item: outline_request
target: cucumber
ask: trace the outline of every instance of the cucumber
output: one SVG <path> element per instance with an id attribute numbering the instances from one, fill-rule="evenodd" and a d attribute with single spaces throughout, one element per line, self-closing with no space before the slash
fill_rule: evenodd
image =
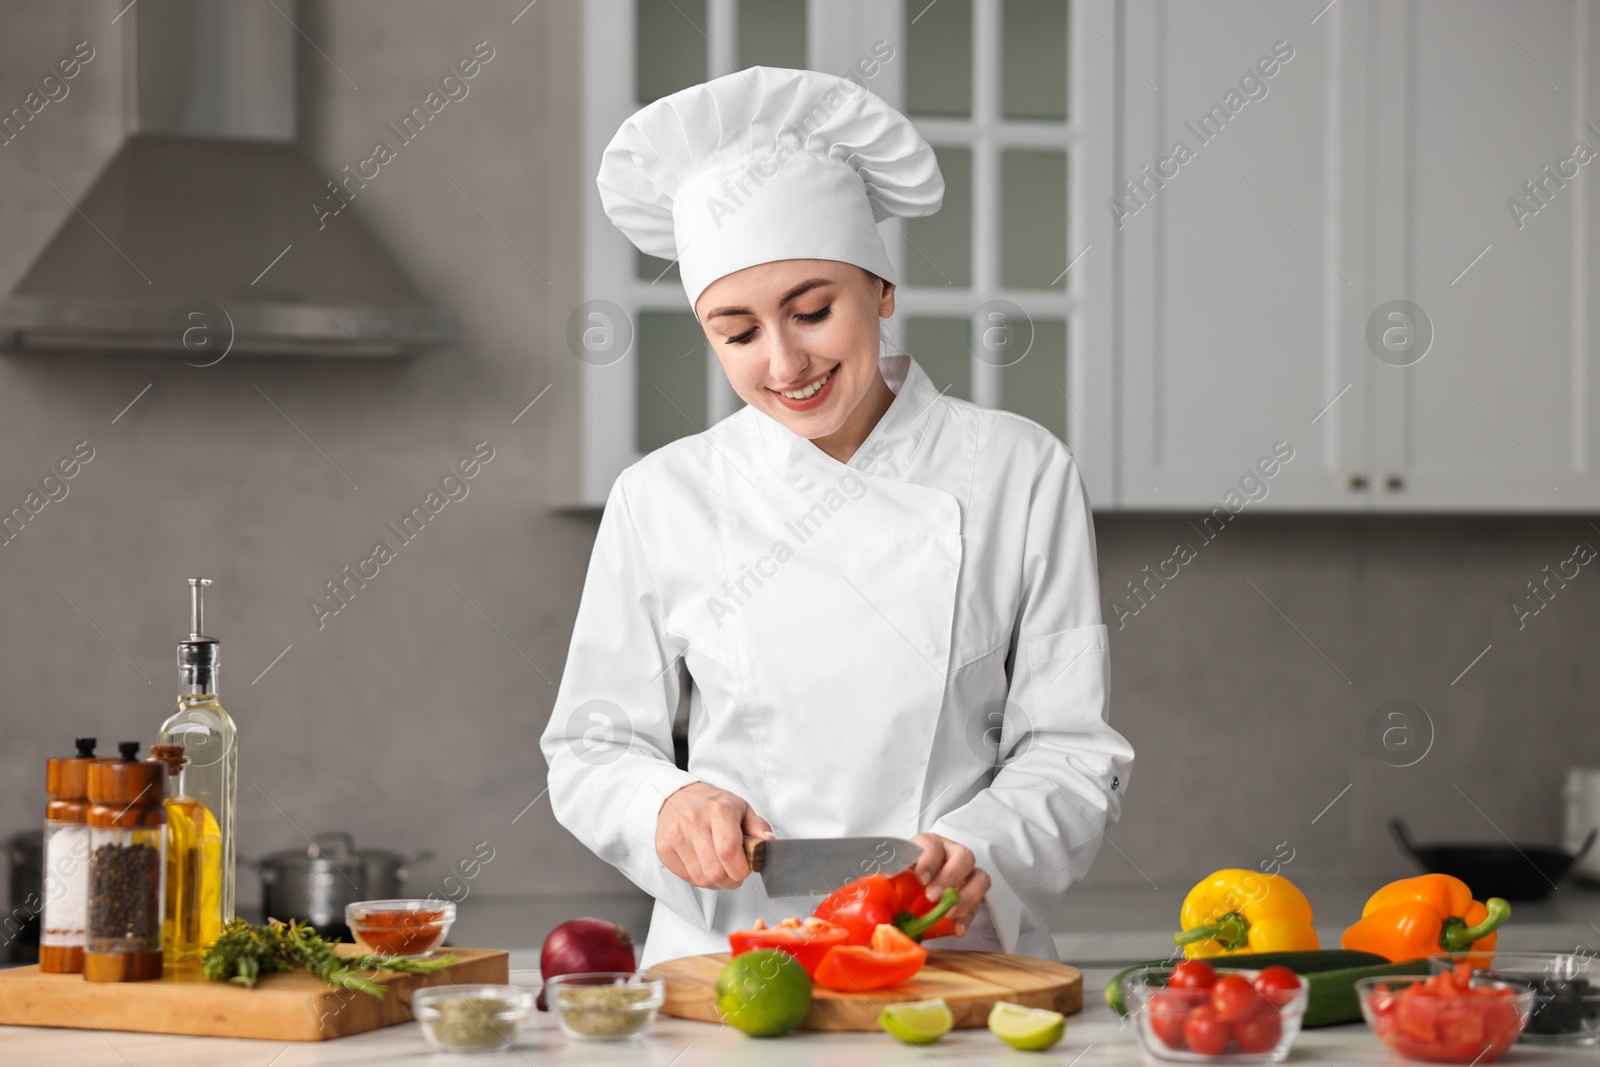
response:
<path id="1" fill-rule="evenodd" d="M 1429 973 L 1426 959 L 1394 963 L 1377 954 L 1341 949 L 1267 953 L 1244 953 L 1206 958 L 1212 965 L 1228 969 L 1256 970 L 1269 966 L 1284 966 L 1302 976 L 1309 985 L 1307 1008 L 1301 1027 L 1316 1027 L 1360 1020 L 1362 1016 L 1354 988 L 1355 980 L 1364 977 Z M 1106 1003 L 1119 1015 L 1127 1015 L 1121 984 L 1125 977 L 1141 970 L 1170 968 L 1177 959 L 1164 959 L 1135 965 L 1116 974 L 1106 986 Z"/>

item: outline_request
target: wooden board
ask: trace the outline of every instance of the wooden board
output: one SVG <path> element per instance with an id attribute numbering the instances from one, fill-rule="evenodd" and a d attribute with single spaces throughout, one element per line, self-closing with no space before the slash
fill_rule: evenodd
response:
<path id="1" fill-rule="evenodd" d="M 815 986 L 811 1008 L 800 1029 L 824 1031 L 876 1031 L 878 1012 L 887 1004 L 943 997 L 952 1009 L 956 1028 L 983 1028 L 994 1003 L 1000 1000 L 1072 1014 L 1082 1011 L 1082 974 L 1074 968 L 1055 962 L 1000 953 L 931 949 L 927 963 L 913 980 L 871 993 L 840 992 Z M 666 978 L 664 1013 L 683 1018 L 715 1023 L 722 1021 L 715 1005 L 715 981 L 731 954 L 723 952 L 664 961 L 647 969 Z"/>
<path id="2" fill-rule="evenodd" d="M 506 951 L 450 948 L 457 961 L 436 974 L 377 976 L 387 993 L 381 1000 L 364 993 L 335 989 L 306 972 L 263 975 L 254 989 L 202 978 L 198 966 L 168 967 L 160 980 L 123 983 L 87 982 L 79 975 L 42 974 L 37 965 L 0 971 L 0 1024 L 296 1041 L 319 1041 L 356 1034 L 411 1020 L 410 994 L 420 987 L 439 984 L 506 984 L 509 977 L 509 955 Z M 349 953 L 355 946 L 339 946 Z"/>

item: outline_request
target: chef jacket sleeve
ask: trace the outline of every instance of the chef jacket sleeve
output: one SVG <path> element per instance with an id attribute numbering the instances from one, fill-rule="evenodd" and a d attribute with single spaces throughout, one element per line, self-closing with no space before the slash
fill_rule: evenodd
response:
<path id="1" fill-rule="evenodd" d="M 995 773 L 989 785 L 964 804 L 940 818 L 928 829 L 973 849 L 977 865 L 993 878 L 985 900 L 1005 951 L 1014 951 L 1021 930 L 1047 929 L 1052 911 L 1067 887 L 1084 877 L 1098 850 L 1106 826 L 1118 818 L 1133 759 L 1132 746 L 1107 723 L 1109 652 L 1107 627 L 1101 622 L 1094 532 L 1089 504 L 1075 460 L 1059 442 L 1051 441 L 1052 451 L 1034 481 L 1025 539 L 1021 602 L 1013 632 L 1013 665 Z"/>
<path id="2" fill-rule="evenodd" d="M 656 853 L 655 836 L 660 808 L 673 792 L 698 780 L 674 765 L 671 725 L 679 700 L 680 681 L 676 664 L 684 648 L 663 629 L 662 604 L 624 490 L 625 475 L 612 488 L 599 526 L 563 676 L 541 747 L 549 767 L 548 786 L 555 818 L 602 859 L 616 867 L 636 885 L 703 930 L 708 928 L 711 891 L 698 889 L 669 871 Z"/>

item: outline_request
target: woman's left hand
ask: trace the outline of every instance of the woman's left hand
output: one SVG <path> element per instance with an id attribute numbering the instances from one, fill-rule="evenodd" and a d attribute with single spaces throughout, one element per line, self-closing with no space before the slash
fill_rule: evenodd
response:
<path id="1" fill-rule="evenodd" d="M 927 888 L 928 899 L 937 901 L 945 887 L 955 888 L 959 894 L 959 902 L 947 915 L 954 923 L 957 936 L 964 936 L 991 883 L 990 875 L 975 866 L 975 856 L 969 848 L 942 836 L 931 833 L 919 833 L 909 839 L 924 850 L 912 868 Z"/>

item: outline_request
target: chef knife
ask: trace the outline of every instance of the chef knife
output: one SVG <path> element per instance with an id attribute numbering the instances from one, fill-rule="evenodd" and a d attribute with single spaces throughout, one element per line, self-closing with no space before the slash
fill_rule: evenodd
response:
<path id="1" fill-rule="evenodd" d="M 850 882 L 874 873 L 892 876 L 910 868 L 922 852 L 921 847 L 907 840 L 889 837 L 805 838 L 767 839 L 744 837 L 744 846 L 752 871 L 760 873 L 768 897 L 789 897 L 828 894 Z"/>

